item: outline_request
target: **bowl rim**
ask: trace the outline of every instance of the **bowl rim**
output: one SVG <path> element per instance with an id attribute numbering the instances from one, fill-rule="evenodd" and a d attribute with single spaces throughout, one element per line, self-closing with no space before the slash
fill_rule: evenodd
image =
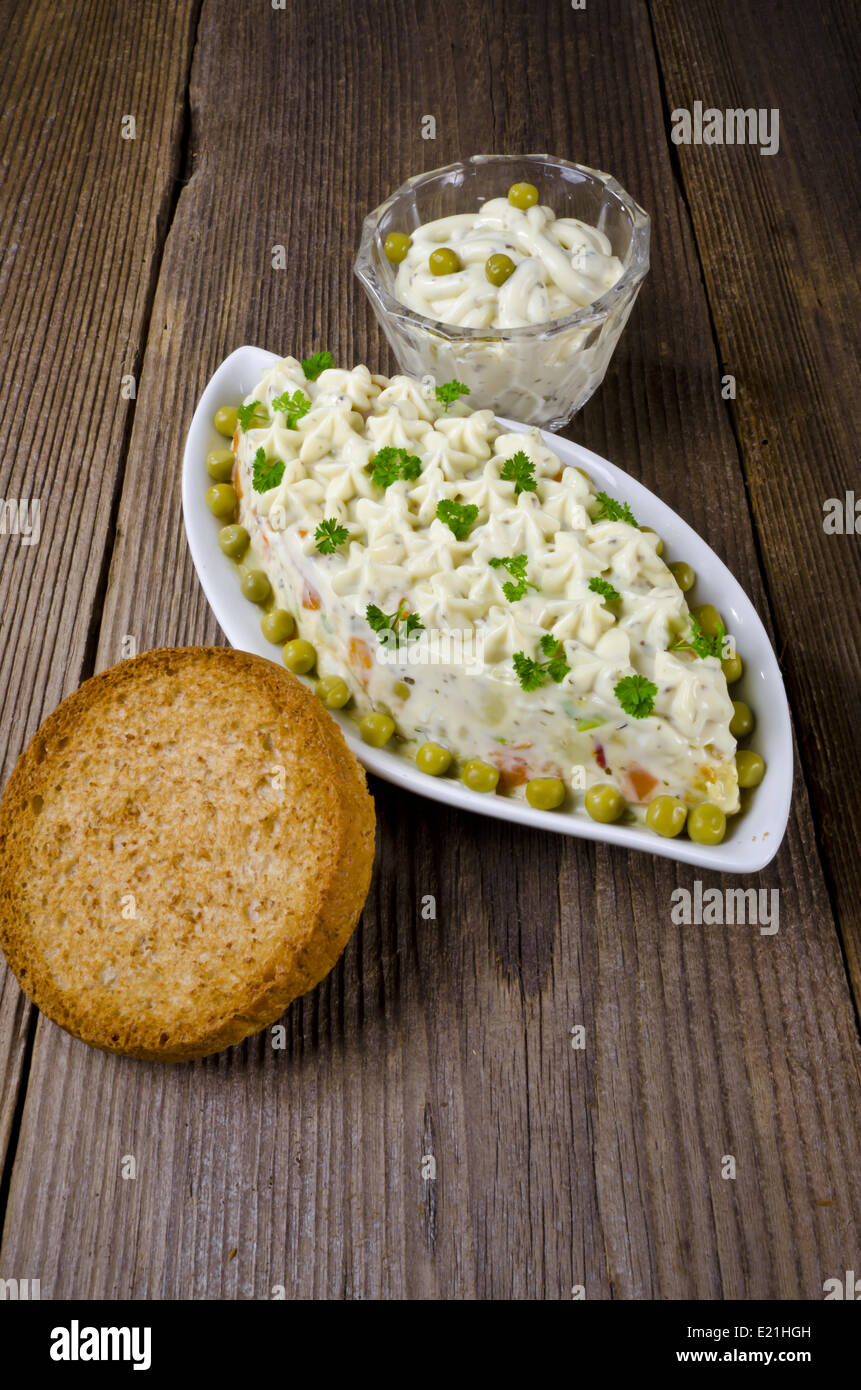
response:
<path id="1" fill-rule="evenodd" d="M 619 303 L 633 297 L 649 270 L 651 217 L 613 176 L 589 166 L 544 153 L 530 153 L 521 155 L 474 155 L 410 177 L 364 218 L 360 242 L 353 269 L 373 304 L 387 315 L 414 324 L 425 332 L 449 342 L 497 343 L 510 341 L 519 342 L 548 337 L 605 320 Z M 531 160 L 574 171 L 608 191 L 632 220 L 632 238 L 629 259 L 620 279 L 597 300 L 565 317 L 510 329 L 463 328 L 423 315 L 403 304 L 383 284 L 372 261 L 371 248 L 376 241 L 380 221 L 385 213 L 422 183 L 468 167 L 510 162 L 522 163 Z"/>

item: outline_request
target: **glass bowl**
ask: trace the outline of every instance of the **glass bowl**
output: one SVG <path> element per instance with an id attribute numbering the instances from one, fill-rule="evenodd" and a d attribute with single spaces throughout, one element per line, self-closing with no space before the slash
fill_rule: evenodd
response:
<path id="1" fill-rule="evenodd" d="M 552 429 L 563 427 L 586 402 L 601 383 L 649 265 L 650 218 L 612 177 L 593 169 L 544 154 L 476 156 L 411 178 L 366 218 L 354 267 L 403 372 L 416 377 L 431 375 L 438 384 L 456 377 L 470 388 L 469 408 L 488 408 L 515 420 Z M 592 304 L 556 321 L 513 329 L 463 328 L 443 323 L 411 310 L 393 296 L 397 267 L 386 258 L 383 247 L 390 231 L 410 232 L 423 222 L 476 209 L 490 198 L 505 196 L 510 185 L 521 180 L 537 186 L 540 204 L 550 205 L 557 217 L 575 217 L 603 231 L 624 268 L 620 280 Z"/>

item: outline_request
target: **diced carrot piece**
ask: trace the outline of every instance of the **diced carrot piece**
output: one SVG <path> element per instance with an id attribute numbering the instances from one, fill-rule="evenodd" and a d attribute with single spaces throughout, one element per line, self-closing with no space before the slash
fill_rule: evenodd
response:
<path id="1" fill-rule="evenodd" d="M 321 609 L 321 599 L 319 594 L 304 580 L 303 585 L 302 600 L 301 600 L 303 608 L 314 611 Z"/>
<path id="2" fill-rule="evenodd" d="M 368 671 L 372 669 L 373 663 L 373 657 L 370 646 L 364 640 L 351 636 L 349 645 L 350 657 L 350 664 L 355 668 L 360 668 Z"/>
<path id="3" fill-rule="evenodd" d="M 658 784 L 658 779 L 645 770 L 635 765 L 627 769 L 627 777 L 635 793 L 635 801 L 643 803 L 649 794 Z"/>
<path id="4" fill-rule="evenodd" d="M 527 765 L 523 759 L 514 757 L 505 753 L 493 753 L 490 760 L 498 767 L 500 775 L 499 788 L 502 793 L 509 792 L 518 786 L 525 784 L 530 779 L 530 773 Z"/>

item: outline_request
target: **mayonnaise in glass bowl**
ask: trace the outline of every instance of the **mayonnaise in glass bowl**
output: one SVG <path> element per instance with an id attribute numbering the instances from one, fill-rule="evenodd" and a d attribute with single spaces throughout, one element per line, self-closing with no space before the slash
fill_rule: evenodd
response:
<path id="1" fill-rule="evenodd" d="M 612 177 L 581 165 L 540 154 L 521 156 L 477 156 L 410 179 L 366 218 L 354 267 L 403 372 L 415 376 L 431 375 L 438 384 L 455 378 L 470 387 L 469 408 L 486 408 L 533 425 L 561 429 L 599 387 L 649 265 L 650 218 Z M 575 218 L 601 231 L 624 268 L 619 279 L 593 303 L 557 320 L 510 329 L 462 327 L 441 322 L 406 307 L 394 293 L 398 266 L 387 259 L 383 247 L 390 232 L 410 233 L 423 224 L 459 213 L 473 213 L 492 198 L 505 197 L 512 183 L 527 182 L 538 188 L 539 204 L 551 207 L 557 218 Z"/>

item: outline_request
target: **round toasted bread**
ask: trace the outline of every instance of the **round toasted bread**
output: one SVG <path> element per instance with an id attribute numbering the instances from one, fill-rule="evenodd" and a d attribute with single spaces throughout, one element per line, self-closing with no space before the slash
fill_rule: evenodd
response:
<path id="1" fill-rule="evenodd" d="M 0 944 L 24 992 L 49 1018 L 92 1046 L 147 1059 L 175 1061 L 200 1057 L 232 1045 L 276 1020 L 293 999 L 313 988 L 335 965 L 355 927 L 371 881 L 375 815 L 362 770 L 333 719 L 300 681 L 268 660 L 227 648 L 192 647 L 149 651 L 88 680 L 46 719 L 15 767 L 0 804 Z"/>

